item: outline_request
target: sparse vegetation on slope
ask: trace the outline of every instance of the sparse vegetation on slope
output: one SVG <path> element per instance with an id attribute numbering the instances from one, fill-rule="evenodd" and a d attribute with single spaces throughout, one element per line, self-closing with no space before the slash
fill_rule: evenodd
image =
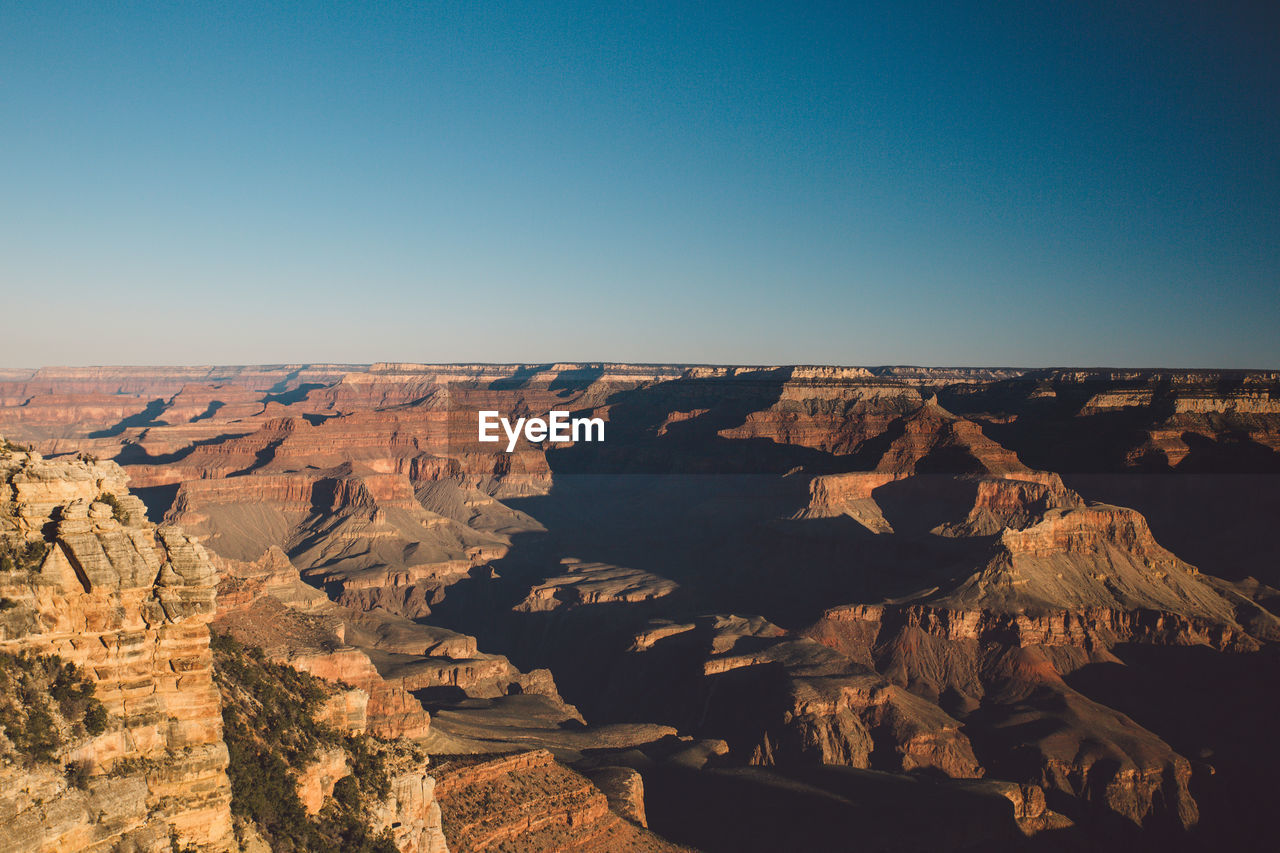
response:
<path id="1" fill-rule="evenodd" d="M 0 651 L 0 730 L 4 731 L 0 744 L 0 754 L 7 754 L 27 763 L 55 761 L 61 748 L 73 740 L 102 733 L 108 724 L 108 714 L 100 701 L 95 698 L 95 685 L 72 664 L 63 662 L 57 655 L 10 654 Z M 77 770 L 77 778 L 87 775 L 85 770 Z"/>
<path id="2" fill-rule="evenodd" d="M 113 493 L 103 493 L 98 497 L 99 502 L 106 504 L 112 509 L 112 517 L 117 521 L 123 524 L 128 524 L 131 519 L 131 513 L 125 508 L 120 500 Z"/>
<path id="3" fill-rule="evenodd" d="M 375 833 L 368 824 L 371 805 L 388 794 L 390 785 L 379 741 L 364 735 L 345 735 L 315 720 L 321 703 L 333 689 L 315 677 L 267 660 L 261 649 L 244 647 L 229 636 L 214 635 L 212 640 L 215 662 L 215 678 L 222 694 L 224 735 L 230 755 L 228 773 L 232 787 L 232 814 L 253 824 L 275 851 L 314 851 L 318 853 L 393 853 L 396 849 L 387 833 Z M 353 772 L 339 781 L 318 815 L 308 815 L 297 792 L 298 774 L 324 747 L 342 747 Z"/>
<path id="4" fill-rule="evenodd" d="M 49 550 L 48 544 L 41 540 L 10 538 L 0 537 L 0 571 L 10 572 L 17 571 L 24 571 L 33 572 L 38 570 Z"/>
<path id="5" fill-rule="evenodd" d="M 5 498 L 7 477 L 0 482 L 0 572 L 28 571 L 33 572 L 39 569 L 49 550 L 49 544 L 40 539 L 29 538 L 21 533 L 21 529 L 14 515 L 14 504 Z M 0 452 L 13 452 L 20 447 L 0 437 Z"/>

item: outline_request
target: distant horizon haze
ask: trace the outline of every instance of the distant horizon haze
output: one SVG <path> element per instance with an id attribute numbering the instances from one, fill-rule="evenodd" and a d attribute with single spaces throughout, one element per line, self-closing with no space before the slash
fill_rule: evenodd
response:
<path id="1" fill-rule="evenodd" d="M 1259 373 L 1280 372 L 1280 367 L 1268 366 L 1227 367 L 1214 365 L 1032 364 L 986 364 L 832 363 L 798 362 L 791 363 L 737 362 L 629 361 L 614 359 L 565 359 L 510 361 L 455 360 L 451 361 L 392 361 L 380 359 L 370 362 L 352 362 L 328 360 L 291 360 L 271 362 L 229 362 L 146 364 L 94 364 L 0 365 L 0 373 L 70 370 L 107 370 L 273 368 L 297 366 L 368 369 L 378 365 L 403 365 L 407 367 L 506 367 L 521 368 L 540 367 L 548 369 L 557 364 L 580 366 L 613 365 L 640 367 L 771 369 L 802 368 L 865 369 L 871 371 L 896 370 L 1043 371 L 1123 371 L 1146 372 L 1181 371 L 1196 373 L 1228 372 L 1233 373 Z"/>

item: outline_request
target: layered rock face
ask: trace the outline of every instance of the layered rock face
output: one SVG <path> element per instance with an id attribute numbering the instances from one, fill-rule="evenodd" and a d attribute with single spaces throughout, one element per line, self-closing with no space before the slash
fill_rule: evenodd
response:
<path id="1" fill-rule="evenodd" d="M 675 582 L 646 572 L 602 563 L 586 562 L 573 558 L 565 558 L 560 561 L 566 573 L 548 579 L 532 589 L 522 602 L 514 609 L 527 612 L 545 611 L 576 604 L 629 603 L 648 602 L 671 595 L 679 588 Z"/>
<path id="2" fill-rule="evenodd" d="M 976 760 L 991 774 L 1048 791 L 1050 803 L 1078 816 L 1073 799 L 1102 807 L 1139 825 L 1194 827 L 1199 813 L 1190 792 L 1193 764 L 1159 737 L 1125 716 L 1090 699 L 1068 685 L 1065 677 L 1086 666 L 1115 661 L 1096 637 L 1106 633 L 1088 620 L 1061 613 L 1035 619 L 1024 617 L 999 619 L 980 613 L 889 607 L 859 607 L 837 609 L 806 632 L 820 641 L 854 655 L 869 655 L 885 678 L 924 699 L 948 708 L 974 744 Z M 1009 645 L 1009 635 L 1022 636 L 1022 645 Z"/>
<path id="3" fill-rule="evenodd" d="M 504 656 L 481 653 L 472 637 L 422 625 L 377 608 L 368 612 L 334 603 L 318 591 L 302 582 L 298 573 L 282 552 L 275 548 L 258 561 L 249 564 L 222 559 L 223 579 L 219 592 L 222 608 L 213 627 L 249 646 L 262 647 L 271 658 L 329 682 L 358 689 L 360 727 L 385 738 L 426 739 L 430 730 L 430 717 L 416 693 L 455 688 L 477 697 L 500 697 L 511 691 L 546 695 L 555 706 L 563 705 L 548 672 L 521 673 Z"/>
<path id="4" fill-rule="evenodd" d="M 730 386 L 739 398 L 752 398 L 749 386 L 761 387 L 766 398 L 731 423 L 716 426 L 729 438 L 759 437 L 839 454 L 850 452 L 936 392 L 943 407 L 993 425 L 995 438 L 1041 467 L 1061 471 L 1083 461 L 1092 470 L 1122 466 L 1196 467 L 1196 457 L 1253 452 L 1246 444 L 1276 451 L 1280 380 L 1274 372 L 963 369 L 941 368 L 698 368 L 609 364 L 444 365 L 380 364 L 181 368 L 46 368 L 36 371 L 8 371 L 0 380 L 0 431 L 46 444 L 107 434 L 173 452 L 219 434 L 216 426 L 289 414 L 344 415 L 406 407 L 454 413 L 475 408 L 486 399 L 503 404 L 524 401 L 532 414 L 551 408 L 581 408 L 603 404 L 616 394 L 681 383 L 716 382 L 721 407 Z M 711 411 L 714 406 L 673 405 L 666 412 Z"/>
<path id="5" fill-rule="evenodd" d="M 867 371 L 841 376 L 815 375 L 802 371 L 791 371 L 791 376 L 781 387 L 777 400 L 767 408 L 748 414 L 741 425 L 720 430 L 721 437 L 736 439 L 764 438 L 779 443 L 813 448 L 837 454 L 852 452 L 868 439 L 885 432 L 894 421 L 903 415 L 919 408 L 923 400 L 915 388 L 879 382 Z"/>
<path id="6" fill-rule="evenodd" d="M 993 434 L 1039 466 L 1059 471 L 1173 470 L 1211 472 L 1277 471 L 1280 375 L 1272 371 L 1189 371 L 1043 370 L 976 386 L 955 386 L 943 392 L 944 404 L 963 414 L 973 413 L 985 418 L 1000 412 L 1002 422 L 994 427 Z"/>
<path id="7" fill-rule="evenodd" d="M 425 509 L 418 501 L 410 481 L 402 475 L 353 470 L 349 465 L 327 471 L 247 478 L 246 482 L 217 479 L 191 481 L 181 486 L 169 517 L 203 536 L 220 553 L 239 560 L 256 560 L 274 546 L 286 550 L 312 582 L 331 588 L 340 599 L 398 589 L 404 601 L 421 600 L 424 616 L 436 591 L 465 576 L 471 568 L 502 556 L 508 547 L 505 535 L 488 533 Z"/>
<path id="8" fill-rule="evenodd" d="M 56 655 L 89 675 L 110 718 L 101 734 L 78 738 L 67 745 L 58 761 L 79 763 L 85 775 L 80 788 L 67 782 L 60 762 L 52 771 L 6 759 L 3 769 L 2 847 L 8 850 L 169 850 L 171 841 L 210 850 L 236 850 L 231 824 L 226 748 L 222 739 L 218 694 L 212 683 L 208 623 L 214 612 L 215 572 L 203 548 L 176 528 L 148 525 L 141 502 L 127 494 L 124 472 L 116 464 L 42 459 L 38 454 L 6 452 L 0 455 L 0 531 L 10 541 L 48 543 L 48 554 L 37 567 L 1 573 L 0 652 Z"/>
<path id="9" fill-rule="evenodd" d="M 958 722 L 936 707 L 892 684 L 867 665 L 810 638 L 792 634 L 758 617 L 716 616 L 681 624 L 660 620 L 649 623 L 633 639 L 631 653 L 619 663 L 614 692 L 619 704 L 651 708 L 651 713 L 681 722 L 683 727 L 723 733 L 731 749 L 755 766 L 828 764 L 905 771 L 929 768 L 954 778 L 977 778 L 985 774 Z"/>
<path id="10" fill-rule="evenodd" d="M 1253 650 L 1277 636 L 1275 617 L 1265 612 L 1245 626 L 1236 617 L 1253 607 L 1157 545 L 1142 517 L 1131 510 L 1086 502 L 1054 476 L 1013 474 L 1007 479 L 978 481 L 973 506 L 963 521 L 942 525 L 937 532 L 950 537 L 995 537 L 990 554 L 971 567 L 951 567 L 941 584 L 891 602 L 834 608 L 805 633 L 851 657 L 869 661 L 892 682 L 955 712 L 979 747 L 976 755 L 994 773 L 1099 805 L 1138 824 L 1164 823 L 1187 828 L 1196 824 L 1199 812 L 1190 792 L 1193 766 L 1161 738 L 1072 688 L 1065 679 L 1087 665 L 1114 662 L 1109 650 L 1122 643 L 1202 645 L 1225 650 Z"/>
<path id="11" fill-rule="evenodd" d="M 477 760 L 456 758 L 444 766 L 436 792 L 442 806 L 445 830 L 454 840 L 454 853 L 517 849 L 530 851 L 605 850 L 630 850 L 674 853 L 682 848 L 645 831 L 642 827 L 611 812 L 609 798 L 586 778 L 556 763 L 550 752 L 537 750 Z M 634 784 L 634 774 L 627 777 Z"/>
<path id="12" fill-rule="evenodd" d="M 740 849 L 786 848 L 786 836 L 731 832 L 746 804 L 766 795 L 821 820 L 791 834 L 813 847 L 856 836 L 870 849 L 912 849 L 914 835 L 894 830 L 928 786 L 942 835 L 981 848 L 1030 832 L 1072 846 L 1217 839 L 1256 840 L 1267 727 L 1152 688 L 1154 674 L 1184 667 L 1225 695 L 1265 693 L 1280 633 L 1270 519 L 1279 510 L 1280 376 L 1265 372 L 969 369 L 387 364 L 351 369 L 324 367 L 5 377 L 0 426 L 48 451 L 84 450 L 117 460 L 148 499 L 218 556 L 222 577 L 219 628 L 341 688 L 324 713 L 351 729 L 412 740 L 435 757 L 445 824 L 465 827 L 452 847 L 614 849 L 599 828 L 625 819 L 682 842 L 734 837 Z M 475 410 L 531 417 L 556 408 L 606 420 L 607 442 L 566 446 L 520 442 L 512 455 L 475 441 Z M 307 776 L 309 802 L 322 804 L 343 763 L 335 753 Z M 470 808 L 501 791 L 509 805 L 450 815 L 449 798 Z M 550 764 L 488 754 L 545 749 Z M 894 809 L 858 811 L 883 793 Z M 490 767 L 447 783 L 451 768 Z"/>
<path id="13" fill-rule="evenodd" d="M 165 422 L 178 423 L 201 389 L 211 389 L 204 410 L 190 414 L 186 420 L 196 420 L 222 407 L 213 405 L 235 397 L 241 405 L 223 414 L 243 414 L 243 403 L 273 394 L 287 394 L 308 386 L 338 381 L 353 365 L 282 365 L 262 367 L 194 367 L 190 368 L 70 367 L 48 367 L 32 371 L 10 372 L 0 378 L 0 407 L 5 411 L 0 433 L 22 433 L 26 439 L 78 439 L 81 449 L 89 449 L 83 441 L 103 433 L 116 433 L 132 420 L 146 425 L 164 409 L 174 409 Z"/>
<path id="14" fill-rule="evenodd" d="M 397 849 L 403 853 L 448 853 L 449 848 L 443 829 L 441 808 L 436 793 L 435 777 L 424 772 L 420 761 L 402 758 L 390 767 L 390 790 L 388 796 L 375 806 L 373 827 L 389 831 Z"/>

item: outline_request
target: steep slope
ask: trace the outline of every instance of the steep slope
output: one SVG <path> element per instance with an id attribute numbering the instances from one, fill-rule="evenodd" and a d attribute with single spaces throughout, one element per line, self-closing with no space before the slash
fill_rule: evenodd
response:
<path id="1" fill-rule="evenodd" d="M 48 761 L 31 763 L 6 757 L 0 772 L 3 783 L 0 835 L 10 850 L 108 850 L 123 845 L 146 851 L 169 850 L 170 841 L 209 850 L 233 850 L 226 749 L 212 669 L 207 623 L 214 611 L 214 570 L 203 549 L 174 527 L 151 527 L 140 502 L 126 492 L 124 474 L 116 464 L 69 460 L 47 461 L 35 453 L 0 452 L 0 534 L 8 548 L 44 554 L 38 562 L 20 562 L 0 574 L 0 654 L 54 655 L 88 677 L 106 715 L 105 723 L 69 732 Z M 73 783 L 62 764 L 76 768 Z"/>
<path id="2" fill-rule="evenodd" d="M 568 719 L 577 714 L 562 703 L 548 672 L 521 673 L 504 656 L 481 653 L 472 637 L 414 622 L 379 609 L 360 610 L 335 603 L 302 580 L 284 553 L 275 549 L 253 563 L 218 559 L 223 571 L 219 591 L 221 608 L 213 627 L 247 645 L 264 648 L 271 659 L 326 680 L 359 688 L 364 694 L 364 710 L 370 730 L 384 737 L 427 738 L 431 723 L 420 696 L 442 691 L 460 691 L 474 697 L 500 697 L 510 692 L 543 696 Z"/>
<path id="3" fill-rule="evenodd" d="M 1201 574 L 1156 543 L 1142 516 L 1132 510 L 1086 502 L 1054 476 L 1015 473 L 1005 478 L 984 478 L 974 483 L 974 501 L 965 518 L 935 527 L 935 535 L 991 541 L 983 563 L 948 566 L 933 587 L 875 605 L 852 605 L 832 609 L 805 634 L 856 659 L 867 660 L 894 683 L 947 708 L 963 722 L 982 765 L 1003 778 L 1046 788 L 1052 805 L 1079 819 L 1088 819 L 1087 803 L 1141 824 L 1192 827 L 1199 817 L 1191 792 L 1192 764 L 1155 734 L 1070 687 L 1063 678 L 1090 665 L 1116 662 L 1109 650 L 1123 642 L 1202 646 L 1238 652 L 1255 650 L 1280 636 L 1275 617 L 1222 583 Z"/>
<path id="4" fill-rule="evenodd" d="M 273 546 L 285 550 L 310 582 L 327 587 L 338 601 L 382 606 L 412 616 L 426 615 L 441 589 L 466 576 L 471 569 L 504 555 L 513 533 L 538 527 L 531 519 L 506 512 L 503 522 L 484 529 L 429 510 L 418 501 L 410 479 L 403 474 L 379 473 L 350 462 L 331 469 L 183 482 L 168 516 L 198 534 L 218 553 L 237 560 L 255 560 Z M 431 492 L 440 498 L 440 487 Z"/>
<path id="5" fill-rule="evenodd" d="M 116 457 L 180 522 L 224 558 L 225 630 L 265 649 L 267 657 L 356 688 L 340 690 L 331 714 L 385 735 L 407 735 L 456 766 L 500 760 L 487 753 L 547 749 L 571 809 L 549 810 L 534 798 L 458 818 L 497 845 L 519 845 L 510 829 L 524 813 L 546 816 L 552 833 L 595 796 L 569 773 L 594 771 L 626 788 L 641 774 L 640 811 L 682 840 L 734 837 L 742 849 L 855 836 L 871 850 L 901 841 L 865 804 L 893 790 L 937 793 L 937 836 L 991 843 L 1008 830 L 1050 834 L 1036 843 L 1179 846 L 1238 822 L 1242 840 L 1261 838 L 1273 739 L 1262 714 L 1277 647 L 1274 542 L 1277 375 L 1267 372 L 869 368 L 693 368 L 603 365 L 387 365 L 326 377 L 282 374 L 265 390 L 229 375 L 135 378 L 119 393 L 103 384 L 25 386 L 0 399 L 0 423 L 26 424 L 43 447 L 92 431 L 91 452 Z M 588 412 L 607 420 L 607 443 L 554 448 L 521 443 L 511 456 L 473 441 L 476 408 L 531 415 L 553 407 Z M 777 836 L 742 812 L 766 809 L 771 798 L 829 822 Z M 341 758 L 308 771 L 308 801 L 318 803 Z M 974 817 L 996 797 L 1011 805 L 1018 821 Z M 513 764 L 504 785 L 526 788 Z M 1162 471 L 1157 480 L 1111 473 Z M 725 833 L 737 821 L 757 832 Z"/>
<path id="6" fill-rule="evenodd" d="M 247 648 L 226 636 L 214 636 L 215 674 L 222 700 L 222 713 L 230 756 L 229 772 L 238 834 L 249 845 L 266 842 L 273 851 L 341 851 L 349 853 L 448 853 L 441 827 L 440 810 L 434 796 L 435 779 L 426 773 L 427 758 L 408 741 L 379 739 L 365 734 L 363 717 L 347 713 L 349 689 L 337 688 L 290 667 L 269 662 L 259 649 Z"/>
<path id="7" fill-rule="evenodd" d="M 443 812 L 445 831 L 454 839 L 453 853 L 478 853 L 503 850 L 538 851 L 575 851 L 626 850 L 638 853 L 677 853 L 685 848 L 672 844 L 612 812 L 607 796 L 585 777 L 555 762 L 551 754 L 542 749 L 505 756 L 454 757 L 445 764 L 437 790 Z"/>

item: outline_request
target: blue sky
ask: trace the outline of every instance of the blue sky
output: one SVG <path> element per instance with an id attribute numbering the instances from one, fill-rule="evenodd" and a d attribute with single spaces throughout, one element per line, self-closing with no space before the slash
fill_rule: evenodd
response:
<path id="1" fill-rule="evenodd" d="M 481 361 L 609 360 L 736 363 L 1280 366 L 1280 15 L 1271 4 L 1169 2 L 953 3 L 69 3 L 2 1 L 0 11 L 0 286 L 12 318 L 0 336 L 0 366 L 394 360 Z"/>

